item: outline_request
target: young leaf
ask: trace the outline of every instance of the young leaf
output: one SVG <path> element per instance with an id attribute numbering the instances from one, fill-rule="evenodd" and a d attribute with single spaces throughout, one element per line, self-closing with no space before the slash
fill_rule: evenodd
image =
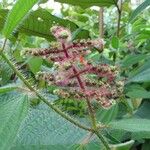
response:
<path id="1" fill-rule="evenodd" d="M 10 94 L 4 95 L 0 95 L 0 131 L 0 149 L 3 150 L 10 149 L 14 141 L 17 136 L 19 128 L 21 124 L 27 113 L 28 107 L 28 101 L 26 96 L 24 96 L 14 93 Z"/>
<path id="2" fill-rule="evenodd" d="M 12 9 L 9 13 L 7 18 L 6 21 L 3 31 L 4 35 L 7 37 L 11 36 L 10 35 L 13 31 L 27 15 L 29 11 L 34 5 L 35 4 L 37 4 L 35 3 L 39 1 L 37 0 L 18 0 L 15 4 Z"/>
<path id="3" fill-rule="evenodd" d="M 134 10 L 129 19 L 130 22 L 134 20 L 137 16 L 138 15 L 145 9 L 150 5 L 150 0 L 146 0 Z"/>
<path id="4" fill-rule="evenodd" d="M 119 47 L 119 39 L 117 37 L 113 37 L 111 40 L 111 45 L 114 49 L 118 49 Z"/>
<path id="5" fill-rule="evenodd" d="M 38 73 L 36 72 L 40 71 L 41 66 L 43 61 L 41 58 L 37 57 L 31 57 L 33 58 L 29 59 L 28 63 L 30 70 L 34 73 Z"/>

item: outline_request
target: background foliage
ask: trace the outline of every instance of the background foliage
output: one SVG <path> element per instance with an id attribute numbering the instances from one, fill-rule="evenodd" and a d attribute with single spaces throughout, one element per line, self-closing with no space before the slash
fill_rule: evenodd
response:
<path id="1" fill-rule="evenodd" d="M 47 0 L 43 0 L 39 1 L 35 0 L 21 0 L 9 2 L 3 0 L 0 4 L 0 47 L 2 47 L 5 38 L 9 39 L 5 47 L 5 51 L 10 59 L 22 72 L 30 82 L 36 85 L 41 93 L 42 93 L 52 102 L 62 110 L 83 123 L 89 125 L 86 105 L 84 102 L 80 102 L 70 99 L 63 99 L 59 98 L 51 92 L 54 87 L 48 86 L 42 81 L 37 83 L 35 75 L 39 70 L 49 71 L 52 65 L 51 63 L 36 57 L 30 57 L 27 59 L 21 56 L 21 51 L 27 47 L 31 48 L 36 47 L 45 48 L 50 47 L 50 42 L 55 40 L 49 31 L 52 26 L 56 24 L 69 28 L 73 33 L 73 39 L 80 39 L 95 38 L 99 37 L 99 7 L 104 7 L 104 39 L 106 43 L 104 50 L 101 54 L 95 49 L 89 57 L 96 63 L 118 64 L 121 68 L 121 76 L 126 78 L 124 92 L 115 106 L 108 110 L 95 106 L 97 119 L 109 127 L 101 131 L 106 137 L 113 149 L 123 150 L 136 149 L 148 150 L 150 145 L 150 109 L 149 111 L 150 103 L 150 63 L 149 59 L 150 41 L 150 11 L 149 9 L 150 1 L 146 0 L 134 10 L 129 0 L 124 0 L 122 4 L 121 17 L 120 34 L 116 36 L 117 28 L 117 20 L 118 14 L 116 6 L 117 1 L 113 0 L 86 0 L 88 1 L 80 0 L 78 3 L 73 0 L 55 0 L 62 4 L 59 16 L 54 14 L 52 9 L 48 8 L 42 8 L 42 4 L 46 4 Z M 1 56 L 0 59 L 0 150 L 15 149 L 26 149 L 53 149 L 68 149 L 75 150 L 92 149 L 96 150 L 103 149 L 103 145 L 99 143 L 98 139 L 94 136 L 87 142 L 83 141 L 90 136 L 88 132 L 76 127 L 61 117 L 50 109 L 37 98 L 34 93 L 28 90 Z M 38 6 L 36 10 L 32 9 L 34 5 Z M 99 6 L 95 9 L 90 6 Z M 70 4 L 67 7 L 64 3 Z"/>

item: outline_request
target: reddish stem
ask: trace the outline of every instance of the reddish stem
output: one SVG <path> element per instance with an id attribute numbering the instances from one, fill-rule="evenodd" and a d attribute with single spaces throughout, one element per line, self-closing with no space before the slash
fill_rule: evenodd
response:
<path id="1" fill-rule="evenodd" d="M 84 84 L 81 79 L 80 77 L 80 73 L 78 73 L 78 71 L 75 66 L 72 65 L 72 68 L 75 75 L 78 81 L 79 85 L 81 89 L 85 90 L 85 88 Z M 67 50 L 68 50 L 65 46 L 64 42 L 62 45 L 62 47 L 63 49 L 66 57 L 69 58 L 69 55 Z"/>
<path id="2" fill-rule="evenodd" d="M 69 78 L 73 78 L 78 76 L 88 71 L 89 71 L 90 68 L 86 68 L 86 69 L 81 70 L 76 73 L 75 74 L 70 76 Z"/>
<path id="3" fill-rule="evenodd" d="M 76 75 L 77 73 L 78 75 L 77 74 L 76 77 L 77 79 L 81 89 L 85 90 L 85 88 L 84 84 L 81 79 L 79 74 L 78 74 L 78 72 L 76 68 L 74 67 L 76 66 L 72 66 L 73 71 Z"/>
<path id="4" fill-rule="evenodd" d="M 66 44 L 62 43 L 63 52 L 64 52 L 66 57 L 69 58 L 69 55 L 67 50 L 68 50 L 65 46 L 65 45 Z"/>

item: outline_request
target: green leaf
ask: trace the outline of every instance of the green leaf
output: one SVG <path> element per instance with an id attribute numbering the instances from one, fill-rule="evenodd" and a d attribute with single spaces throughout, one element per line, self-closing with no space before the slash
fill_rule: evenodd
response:
<path id="1" fill-rule="evenodd" d="M 150 5 L 150 0 L 146 0 L 134 10 L 129 19 L 130 22 L 134 20 L 137 16 L 138 15 L 145 9 Z"/>
<path id="2" fill-rule="evenodd" d="M 115 144 L 111 146 L 111 150 L 129 150 L 132 146 L 134 144 L 134 140 L 130 140 L 130 141 L 124 143 L 116 144 Z"/>
<path id="3" fill-rule="evenodd" d="M 137 134 L 137 137 L 146 138 L 150 138 L 150 120 L 146 119 L 142 119 L 132 118 L 130 119 L 126 119 L 115 121 L 114 121 L 109 124 L 112 129 L 122 130 L 124 131 L 131 132 L 135 138 Z"/>
<path id="4" fill-rule="evenodd" d="M 137 55 L 127 55 L 122 62 L 122 67 L 129 67 L 137 63 L 138 63 L 148 57 L 147 55 L 139 54 Z"/>
<path id="5" fill-rule="evenodd" d="M 115 1 L 113 0 L 78 0 L 78 2 L 74 0 L 55 0 L 56 2 L 65 3 L 73 5 L 77 5 L 85 8 L 87 7 L 96 6 L 101 6 L 101 7 L 105 6 L 109 6 L 114 5 L 116 0 Z"/>
<path id="6" fill-rule="evenodd" d="M 78 150 L 71 147 L 70 148 L 66 148 L 70 146 L 69 145 L 63 144 L 61 145 L 29 145 L 31 146 L 23 145 L 18 145 L 16 148 L 15 146 L 10 149 L 12 150 Z"/>
<path id="7" fill-rule="evenodd" d="M 138 109 L 134 115 L 136 117 L 146 119 L 150 119 L 150 108 L 149 110 L 150 106 L 150 101 L 148 100 L 144 100 L 141 105 Z"/>
<path id="8" fill-rule="evenodd" d="M 0 78 L 1 78 L 0 82 L 3 86 L 3 84 L 7 84 L 9 81 L 14 72 L 13 73 L 12 68 L 11 70 L 7 63 L 5 63 L 3 59 L 0 57 Z"/>
<path id="9" fill-rule="evenodd" d="M 0 94 L 3 93 L 9 92 L 14 90 L 19 87 L 15 84 L 10 84 L 5 86 L 0 87 Z"/>
<path id="10" fill-rule="evenodd" d="M 74 145 L 78 144 L 87 136 L 87 132 L 84 130 L 80 129 L 64 119 L 60 116 L 54 112 L 46 105 L 42 103 L 41 104 L 36 107 L 37 108 L 32 108 L 29 112 L 29 113 L 21 127 L 17 138 L 13 148 L 15 150 L 20 148 L 29 149 L 33 148 L 32 150 L 37 149 L 41 146 L 41 149 L 45 147 L 56 149 L 60 148 L 62 145 L 62 149 L 66 150 L 70 148 Z"/>
<path id="11" fill-rule="evenodd" d="M 9 10 L 1 9 L 0 10 L 0 31 L 3 29 L 5 22 L 8 11 Z"/>
<path id="12" fill-rule="evenodd" d="M 98 110 L 96 113 L 97 120 L 103 123 L 108 123 L 114 119 L 115 119 L 116 115 L 117 117 L 118 109 L 118 105 L 115 105 L 113 106 L 109 109 L 108 110 L 106 109 L 101 108 L 99 109 Z"/>
<path id="13" fill-rule="evenodd" d="M 134 76 L 138 74 L 143 71 L 148 69 L 150 65 L 150 62 L 149 57 L 145 57 L 149 59 L 148 60 L 144 62 L 144 64 L 139 67 L 135 70 L 134 69 L 131 73 L 132 76 Z"/>
<path id="14" fill-rule="evenodd" d="M 100 145 L 100 142 L 91 142 L 89 143 L 88 143 L 84 145 L 79 144 L 75 144 L 72 146 L 68 145 L 70 144 L 65 144 L 59 145 L 61 144 L 57 145 L 43 145 L 39 146 L 41 145 L 35 146 L 37 145 L 25 146 L 27 145 L 22 146 L 12 147 L 11 150 L 100 150 L 104 148 Z"/>
<path id="15" fill-rule="evenodd" d="M 43 9 L 39 9 L 35 11 L 32 11 L 28 17 L 22 22 L 17 30 L 17 32 L 21 33 L 25 33 L 25 34 L 30 36 L 32 35 L 42 37 L 47 39 L 51 41 L 51 40 L 55 40 L 54 36 L 50 33 L 50 29 L 53 25 L 57 24 L 68 28 L 69 29 L 73 32 L 78 30 L 78 26 L 74 23 L 68 20 L 64 19 L 62 19 L 53 15 L 49 12 L 46 10 Z M 76 32 L 75 39 L 79 39 L 88 38 L 89 36 L 89 32 L 80 28 L 81 29 L 80 32 Z M 3 18 L 3 22 L 5 20 L 4 16 Z"/>
<path id="16" fill-rule="evenodd" d="M 117 37 L 113 37 L 111 40 L 111 45 L 114 49 L 118 49 L 119 47 L 119 39 Z"/>
<path id="17" fill-rule="evenodd" d="M 150 98 L 150 92 L 146 90 L 142 87 L 139 85 L 132 85 L 128 87 L 127 86 L 127 91 L 126 95 L 132 98 Z"/>
<path id="18" fill-rule="evenodd" d="M 91 142 L 84 144 L 77 145 L 73 146 L 71 150 L 97 150 L 104 149 L 104 146 L 103 148 L 101 144 L 98 140 L 98 142 Z M 64 150 L 65 150 L 65 149 L 64 148 Z M 69 150 L 70 150 L 70 149 L 69 148 Z"/>
<path id="19" fill-rule="evenodd" d="M 133 88 L 133 90 L 127 93 L 126 95 L 132 98 L 150 98 L 150 92 L 149 92 L 145 90 L 137 90 L 139 89 L 135 90 Z"/>
<path id="20" fill-rule="evenodd" d="M 34 74 L 38 72 L 38 70 L 39 72 L 43 61 L 41 58 L 37 57 L 31 57 L 33 58 L 29 59 L 28 64 L 30 69 Z"/>
<path id="21" fill-rule="evenodd" d="M 146 140 L 142 147 L 142 150 L 149 150 L 150 146 L 150 140 Z"/>
<path id="22" fill-rule="evenodd" d="M 1 150 L 5 150 L 10 149 L 14 141 L 18 134 L 19 126 L 20 128 L 21 123 L 25 117 L 27 113 L 28 107 L 28 101 L 26 96 L 24 96 L 14 93 L 10 94 L 4 95 L 0 95 L 0 148 Z"/>
<path id="23" fill-rule="evenodd" d="M 9 37 L 10 35 L 14 30 L 20 23 L 25 17 L 27 17 L 29 11 L 34 5 L 35 4 L 39 1 L 37 0 L 18 0 L 13 7 L 9 13 L 7 18 L 6 21 L 3 32 L 6 37 Z"/>
<path id="24" fill-rule="evenodd" d="M 68 20 L 62 19 L 53 15 L 46 10 L 42 9 L 39 9 L 31 13 L 31 15 L 24 21 L 22 25 L 19 29 L 19 32 L 22 32 L 29 35 L 34 35 L 46 38 L 50 40 L 54 40 L 55 39 L 51 33 L 50 32 L 50 28 L 54 25 L 56 24 L 69 28 L 72 32 L 78 29 L 78 26 L 74 23 Z M 88 38 L 89 34 L 90 33 L 86 30 L 82 30 L 76 37 L 77 38 Z"/>
<path id="25" fill-rule="evenodd" d="M 75 30 L 75 31 L 72 32 L 72 39 L 71 40 L 73 41 L 74 40 L 77 39 L 77 37 L 80 37 L 78 35 L 80 35 L 80 33 L 82 33 L 82 32 L 85 33 L 85 35 L 87 35 L 87 36 L 84 37 L 82 38 L 87 38 L 88 37 L 88 34 L 86 34 L 85 30 L 83 29 L 83 27 L 80 27 Z"/>
<path id="26" fill-rule="evenodd" d="M 150 69 L 147 69 L 134 76 L 130 78 L 128 82 L 140 82 L 138 83 L 145 82 L 150 82 Z"/>

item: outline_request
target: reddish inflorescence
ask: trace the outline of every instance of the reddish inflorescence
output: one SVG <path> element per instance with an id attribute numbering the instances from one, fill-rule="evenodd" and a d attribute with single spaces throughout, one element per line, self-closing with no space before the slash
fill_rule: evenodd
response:
<path id="1" fill-rule="evenodd" d="M 104 43 L 102 39 L 90 40 L 83 40 L 71 42 L 71 32 L 67 29 L 63 27 L 57 26 L 51 27 L 51 31 L 57 40 L 58 42 L 58 46 L 46 49 L 27 49 L 24 54 L 29 54 L 35 56 L 39 56 L 43 58 L 54 62 L 54 70 L 52 73 L 44 72 L 39 72 L 36 77 L 40 80 L 44 80 L 50 85 L 55 85 L 59 87 L 58 89 L 54 90 L 54 94 L 56 94 L 64 98 L 72 98 L 82 100 L 87 99 L 93 101 L 95 100 L 101 104 L 104 108 L 108 108 L 112 105 L 122 92 L 123 86 L 123 81 L 117 81 L 116 78 L 118 74 L 117 68 L 115 66 L 111 66 L 106 64 L 94 65 L 85 59 L 85 56 L 90 53 L 90 50 L 95 47 L 101 49 L 103 48 Z"/>

